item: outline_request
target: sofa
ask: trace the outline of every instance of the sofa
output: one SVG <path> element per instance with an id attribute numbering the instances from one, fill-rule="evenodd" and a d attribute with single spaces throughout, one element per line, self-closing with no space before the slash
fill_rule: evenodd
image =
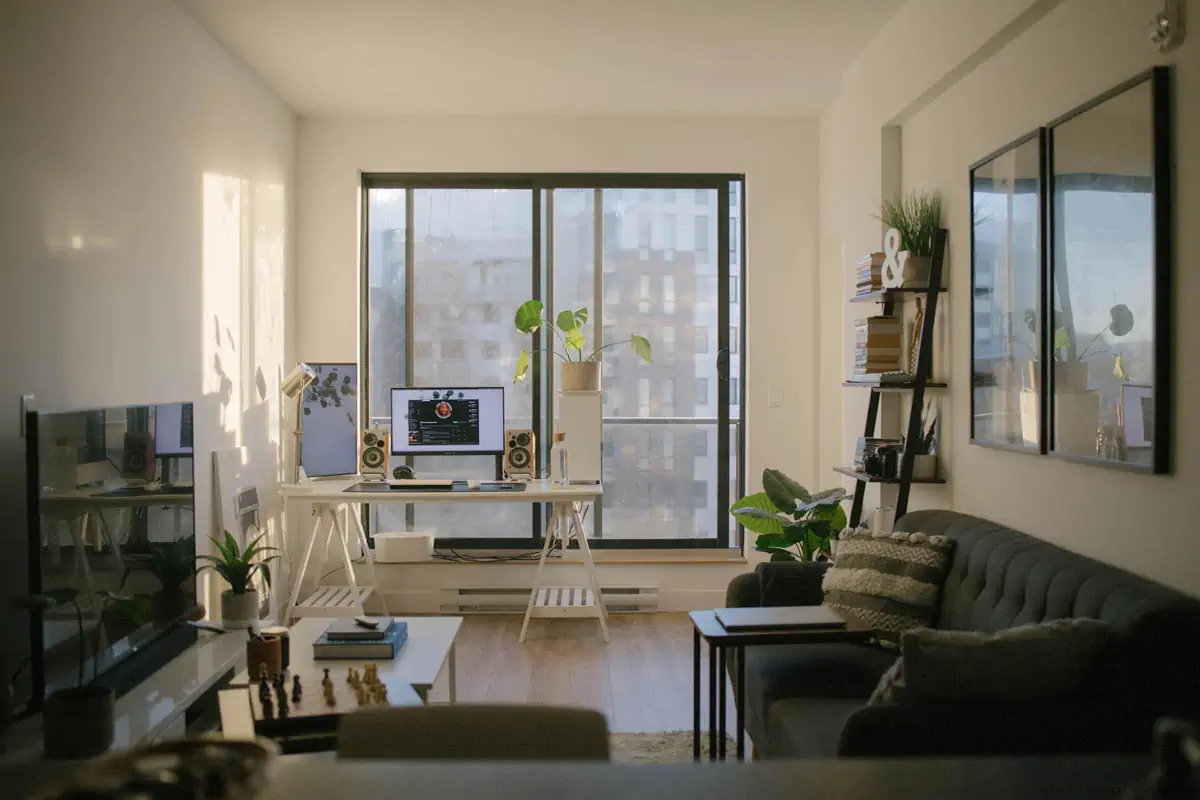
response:
<path id="1" fill-rule="evenodd" d="M 881 677 L 897 659 L 898 651 L 871 645 L 831 643 L 746 648 L 744 677 L 731 671 L 733 682 L 745 681 L 745 718 L 758 758 L 791 758 L 872 756 L 1037 755 L 1080 753 L 1135 753 L 1149 751 L 1153 720 L 1167 713 L 1195 720 L 1200 716 L 1200 602 L 1170 588 L 980 518 L 943 510 L 910 512 L 895 525 L 898 531 L 946 535 L 955 543 L 931 628 L 988 632 L 1051 619 L 1086 617 L 1108 622 L 1113 633 L 1078 693 L 1052 701 L 1024 702 L 866 702 Z M 770 562 L 734 579 L 727 589 L 728 607 L 816 605 L 822 602 L 823 564 Z"/>

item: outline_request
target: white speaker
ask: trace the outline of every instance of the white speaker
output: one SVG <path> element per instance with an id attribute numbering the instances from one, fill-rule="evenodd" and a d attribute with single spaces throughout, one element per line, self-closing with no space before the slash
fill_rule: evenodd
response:
<path id="1" fill-rule="evenodd" d="M 390 434 L 386 429 L 376 428 L 365 428 L 361 432 L 359 462 L 359 473 L 364 476 L 376 476 L 380 479 L 386 479 L 390 446 Z"/>
<path id="2" fill-rule="evenodd" d="M 505 429 L 505 448 L 504 471 L 509 479 L 521 479 L 528 480 L 537 479 L 535 433 L 529 429 Z"/>
<path id="3" fill-rule="evenodd" d="M 568 477 L 571 483 L 600 483 L 602 476 L 602 415 L 603 397 L 600 391 L 558 392 L 558 405 L 559 417 L 555 428 L 556 432 L 565 434 L 568 453 Z M 551 464 L 552 472 L 557 465 Z"/>

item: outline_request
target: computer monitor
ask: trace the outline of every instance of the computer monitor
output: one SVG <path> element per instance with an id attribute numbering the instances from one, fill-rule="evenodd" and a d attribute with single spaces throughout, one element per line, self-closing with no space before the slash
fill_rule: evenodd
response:
<path id="1" fill-rule="evenodd" d="M 188 402 L 161 404 L 154 406 L 154 441 L 156 456 L 191 456 L 193 452 L 193 404 Z"/>
<path id="2" fill-rule="evenodd" d="M 399 455 L 499 455 L 504 453 L 504 387 L 444 387 L 440 388 L 393 388 L 391 396 L 392 430 L 392 454 Z"/>

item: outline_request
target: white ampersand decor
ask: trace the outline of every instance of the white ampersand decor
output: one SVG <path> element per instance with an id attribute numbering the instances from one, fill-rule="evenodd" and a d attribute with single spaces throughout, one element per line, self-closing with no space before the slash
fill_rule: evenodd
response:
<path id="1" fill-rule="evenodd" d="M 882 282 L 885 289 L 894 289 L 902 286 L 904 267 L 908 257 L 908 250 L 901 251 L 901 236 L 899 230 L 895 228 L 887 229 L 884 238 L 884 252 L 885 256 L 882 268 Z"/>

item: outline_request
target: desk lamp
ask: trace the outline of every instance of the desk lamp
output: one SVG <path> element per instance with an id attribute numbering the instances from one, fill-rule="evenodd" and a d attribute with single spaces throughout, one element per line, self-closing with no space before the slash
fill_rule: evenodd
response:
<path id="1" fill-rule="evenodd" d="M 281 392 L 285 398 L 296 400 L 296 410 L 294 436 L 295 437 L 294 458 L 292 473 L 292 483 L 299 483 L 301 462 L 302 418 L 303 391 L 316 380 L 317 374 L 315 369 L 311 365 L 301 362 L 286 376 L 281 385 Z"/>

